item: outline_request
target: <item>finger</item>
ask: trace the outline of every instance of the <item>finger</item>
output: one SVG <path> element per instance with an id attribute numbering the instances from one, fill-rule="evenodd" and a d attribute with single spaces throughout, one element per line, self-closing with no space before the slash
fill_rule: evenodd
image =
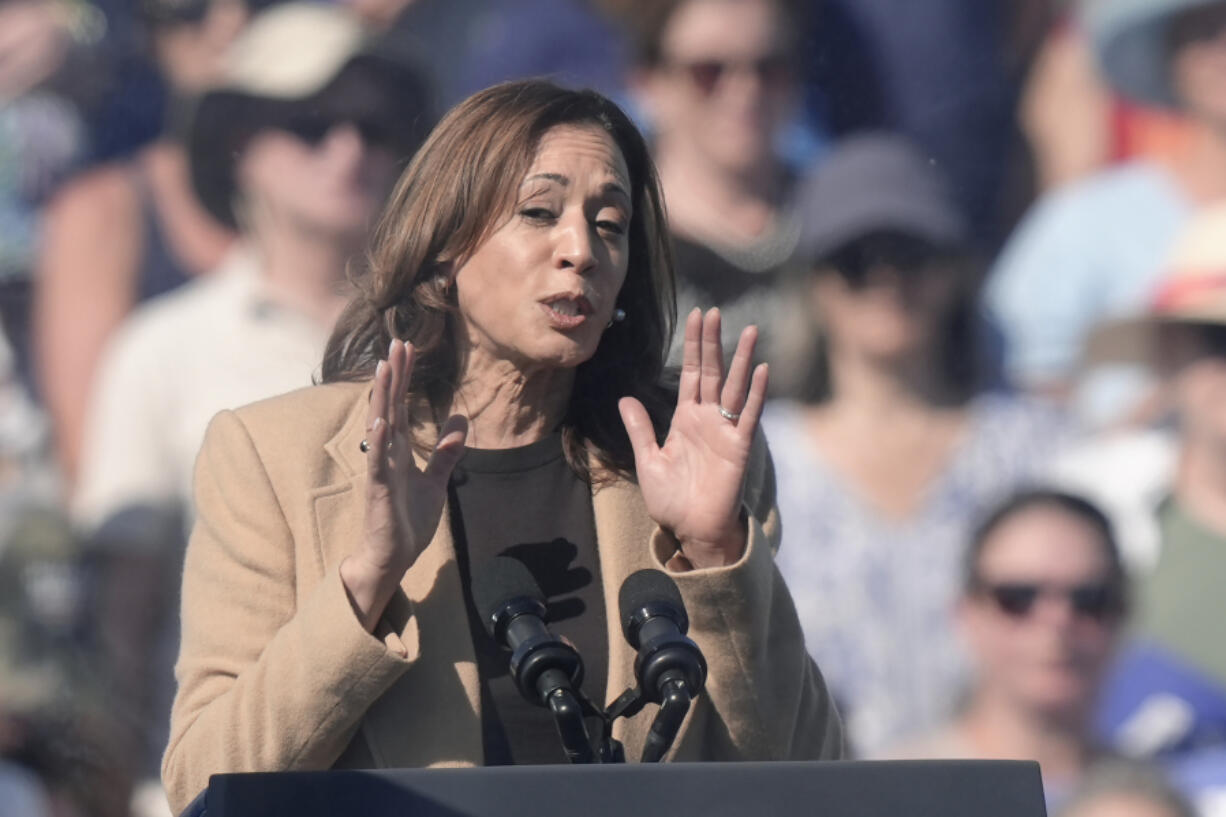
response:
<path id="1" fill-rule="evenodd" d="M 405 431 L 409 429 L 408 406 L 407 395 L 411 381 L 411 377 L 416 358 L 416 351 L 414 346 L 406 340 L 403 344 L 405 355 L 401 386 L 395 405 L 396 413 L 396 426 Z"/>
<path id="2" fill-rule="evenodd" d="M 742 330 L 720 397 L 720 405 L 732 413 L 740 413 L 746 402 L 746 391 L 749 385 L 753 356 L 758 334 L 756 326 L 751 325 Z"/>
<path id="3" fill-rule="evenodd" d="M 686 401 L 690 402 L 697 401 L 699 396 L 700 368 L 701 355 L 700 344 L 703 317 L 700 309 L 696 307 L 687 315 L 683 346 L 683 360 L 678 395 L 678 402 Z"/>
<path id="4" fill-rule="evenodd" d="M 700 376 L 700 403 L 718 403 L 723 379 L 723 367 L 722 346 L 720 338 L 721 326 L 721 317 L 718 308 L 714 308 L 707 312 L 702 321 Z"/>
<path id="5" fill-rule="evenodd" d="M 737 423 L 737 428 L 748 437 L 752 436 L 757 426 L 765 403 L 768 386 L 769 376 L 768 364 L 764 363 L 755 368 L 744 407 L 741 411 L 741 416 Z"/>
<path id="6" fill-rule="evenodd" d="M 625 397 L 618 402 L 619 411 L 631 443 L 637 466 L 645 463 L 658 449 L 654 427 L 643 404 L 635 398 Z"/>
<path id="7" fill-rule="evenodd" d="M 389 377 L 388 367 L 385 361 L 381 360 L 377 363 L 369 401 L 366 429 L 369 434 L 373 428 L 376 419 L 385 417 L 387 405 L 387 385 Z M 371 440 L 368 435 L 367 442 Z"/>
<path id="8" fill-rule="evenodd" d="M 398 407 L 401 402 L 403 373 L 406 352 L 403 344 L 398 339 L 393 339 L 390 344 L 387 361 L 390 372 L 390 378 L 388 387 L 387 402 L 384 415 L 385 419 L 394 430 L 404 428 L 398 424 Z"/>
<path id="9" fill-rule="evenodd" d="M 460 415 L 452 415 L 442 426 L 439 433 L 439 440 L 430 456 L 425 472 L 429 477 L 445 482 L 450 479 L 451 474 L 464 452 L 464 444 L 468 431 L 468 420 Z"/>
<path id="10" fill-rule="evenodd" d="M 389 460 L 386 454 L 386 448 L 390 433 L 390 429 L 383 417 L 379 416 L 374 419 L 371 426 L 367 431 L 366 440 L 368 444 L 366 455 L 367 468 L 371 483 L 386 481 L 389 470 Z"/>

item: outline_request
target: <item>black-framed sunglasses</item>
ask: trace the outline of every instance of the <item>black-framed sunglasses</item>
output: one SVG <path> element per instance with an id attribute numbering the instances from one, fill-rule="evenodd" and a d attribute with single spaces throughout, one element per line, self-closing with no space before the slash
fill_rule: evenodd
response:
<path id="1" fill-rule="evenodd" d="M 952 261 L 952 254 L 923 239 L 905 234 L 888 231 L 881 231 L 857 239 L 836 250 L 828 259 L 828 265 L 838 272 L 850 288 L 858 290 L 865 288 L 874 269 L 885 267 L 903 274 L 921 272 L 935 269 L 943 262 Z"/>
<path id="2" fill-rule="evenodd" d="M 983 596 L 990 599 L 1001 612 L 1015 619 L 1024 619 L 1030 615 L 1041 597 L 1058 597 L 1065 601 L 1077 616 L 1084 619 L 1103 622 L 1117 618 L 1124 612 L 1124 601 L 1120 589 L 1110 582 L 1098 582 L 1067 586 L 1042 583 L 1020 582 L 1002 582 L 994 583 L 978 581 L 974 588 Z"/>
<path id="3" fill-rule="evenodd" d="M 764 87 L 778 87 L 791 80 L 793 69 L 792 60 L 785 54 L 772 54 L 752 60 L 739 60 L 699 59 L 687 61 L 675 61 L 670 63 L 673 68 L 682 71 L 698 91 L 705 96 L 713 94 L 724 79 L 731 74 L 737 72 L 751 72 Z"/>
<path id="4" fill-rule="evenodd" d="M 391 145 L 393 141 L 389 126 L 377 116 L 365 117 L 336 115 L 321 111 L 289 116 L 277 126 L 281 129 L 292 134 L 307 144 L 313 146 L 319 145 L 334 128 L 343 124 L 350 124 L 355 127 L 366 144 L 374 147 Z"/>

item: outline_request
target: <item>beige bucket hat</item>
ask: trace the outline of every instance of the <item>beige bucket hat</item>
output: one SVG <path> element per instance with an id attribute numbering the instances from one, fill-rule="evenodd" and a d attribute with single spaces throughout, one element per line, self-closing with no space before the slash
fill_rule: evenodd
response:
<path id="1" fill-rule="evenodd" d="M 348 120 L 378 134 L 381 142 L 406 160 L 423 140 L 435 122 L 432 84 L 419 63 L 392 42 L 373 38 L 352 12 L 341 6 L 317 2 L 288 2 L 275 5 L 255 16 L 227 51 L 221 84 L 201 97 L 188 141 L 193 184 L 202 203 L 219 220 L 234 227 L 235 164 L 250 138 L 265 127 L 299 131 L 325 128 L 330 119 Z"/>

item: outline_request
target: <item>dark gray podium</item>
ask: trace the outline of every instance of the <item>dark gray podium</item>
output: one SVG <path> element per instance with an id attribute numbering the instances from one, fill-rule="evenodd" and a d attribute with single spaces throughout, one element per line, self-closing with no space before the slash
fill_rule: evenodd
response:
<path id="1" fill-rule="evenodd" d="M 758 817 L 762 815 L 813 815 L 823 817 L 1046 817 L 1037 763 L 970 761 L 887 761 L 883 762 L 834 762 L 724 763 L 515 767 L 215 775 L 204 795 L 203 813 L 210 817 L 606 817 Z"/>

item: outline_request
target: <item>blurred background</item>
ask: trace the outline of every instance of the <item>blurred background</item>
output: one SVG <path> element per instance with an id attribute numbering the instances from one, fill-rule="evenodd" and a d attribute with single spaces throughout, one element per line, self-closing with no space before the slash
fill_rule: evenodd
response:
<path id="1" fill-rule="evenodd" d="M 843 712 L 853 757 L 1037 758 L 1053 812 L 1083 815 L 1226 815 L 1226 484 L 1226 0 L 337 0 L 0 0 L 0 813 L 16 817 L 169 814 L 157 776 L 173 697 L 181 558 L 192 519 L 190 470 L 213 413 L 311 383 L 381 201 L 436 120 L 472 91 L 527 75 L 602 91 L 624 107 L 649 136 L 668 204 L 681 309 L 720 306 L 729 338 L 757 323 L 774 393 L 762 420 L 775 458 L 784 535 L 777 561 L 796 601 L 807 642 Z"/>

